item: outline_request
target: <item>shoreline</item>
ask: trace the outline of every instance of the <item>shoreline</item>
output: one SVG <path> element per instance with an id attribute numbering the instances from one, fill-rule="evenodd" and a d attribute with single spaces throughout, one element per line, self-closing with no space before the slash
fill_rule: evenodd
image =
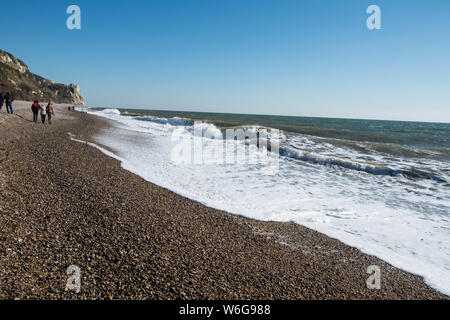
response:
<path id="1" fill-rule="evenodd" d="M 2 237 L 0 256 L 0 299 L 31 298 L 60 299 L 449 299 L 430 287 L 419 277 L 398 269 L 379 259 L 320 233 L 294 223 L 257 221 L 210 208 L 155 185 L 122 168 L 119 161 L 86 144 L 69 140 L 69 131 L 77 139 L 97 143 L 91 138 L 103 127 L 109 126 L 107 121 L 91 115 L 67 111 L 67 105 L 56 105 L 52 126 L 32 123 L 28 102 L 17 102 L 16 116 L 0 114 L 0 133 L 4 139 L 0 143 L 0 225 Z M 65 290 L 67 276 L 65 271 L 69 265 L 78 265 L 82 271 L 81 290 L 79 294 Z M 368 289 L 365 282 L 369 276 L 366 271 L 370 265 L 379 265 L 381 270 L 381 290 Z"/>

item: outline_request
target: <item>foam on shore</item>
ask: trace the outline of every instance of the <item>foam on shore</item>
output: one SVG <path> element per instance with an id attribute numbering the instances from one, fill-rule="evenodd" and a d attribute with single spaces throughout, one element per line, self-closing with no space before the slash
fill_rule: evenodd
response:
<path id="1" fill-rule="evenodd" d="M 193 138 L 187 119 L 156 119 L 121 116 L 118 110 L 91 111 L 92 113 L 115 121 L 113 127 L 95 138 L 99 143 L 116 151 L 124 168 L 156 184 L 211 207 L 260 220 L 283 221 L 292 221 L 331 236 L 366 253 L 377 256 L 397 267 L 424 277 L 426 282 L 443 293 L 450 294 L 450 253 L 447 246 L 450 241 L 450 200 L 449 189 L 444 184 L 432 179 L 412 180 L 401 174 L 389 174 L 393 169 L 380 166 L 372 171 L 360 170 L 338 163 L 330 163 L 331 156 L 321 154 L 312 158 L 313 153 L 294 156 L 285 150 L 279 162 L 279 170 L 273 175 L 260 174 L 264 164 L 207 164 L 199 165 L 174 163 L 171 158 L 171 152 L 181 141 L 172 139 L 172 133 L 181 127 L 188 142 L 192 144 Z M 302 147 L 316 143 L 300 136 L 296 143 L 302 143 Z M 210 140 L 205 142 L 212 150 L 221 142 Z M 352 161 L 352 151 L 335 150 L 346 153 L 347 161 Z M 310 151 L 316 151 L 327 146 L 311 146 Z M 215 157 L 213 152 L 207 156 Z M 293 160 L 311 160 L 297 162 Z"/>

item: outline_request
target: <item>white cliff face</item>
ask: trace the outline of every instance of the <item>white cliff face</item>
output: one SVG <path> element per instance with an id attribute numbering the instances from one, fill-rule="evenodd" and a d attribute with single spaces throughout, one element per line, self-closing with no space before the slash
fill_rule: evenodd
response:
<path id="1" fill-rule="evenodd" d="M 73 103 L 76 104 L 81 105 L 85 105 L 84 100 L 81 94 L 79 86 L 71 83 L 69 87 L 72 94 Z"/>
<path id="2" fill-rule="evenodd" d="M 0 62 L 5 64 L 14 69 L 18 71 L 22 74 L 27 73 L 25 72 L 29 71 L 27 66 L 21 61 L 17 59 L 9 54 L 5 52 L 1 52 L 0 55 Z"/>

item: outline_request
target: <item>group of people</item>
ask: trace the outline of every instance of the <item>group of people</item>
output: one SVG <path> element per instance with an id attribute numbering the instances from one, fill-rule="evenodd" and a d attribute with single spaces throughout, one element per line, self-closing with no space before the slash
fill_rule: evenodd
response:
<path id="1" fill-rule="evenodd" d="M 45 123 L 47 115 L 48 117 L 48 123 L 51 124 L 51 119 L 54 114 L 53 104 L 52 101 L 49 101 L 46 107 L 40 105 L 38 101 L 34 101 L 33 105 L 32 103 L 31 109 L 33 113 L 33 122 L 37 122 L 39 113 L 40 111 L 41 116 L 41 120 L 44 125 Z"/>
<path id="2" fill-rule="evenodd" d="M 39 112 L 41 115 L 41 120 L 44 125 L 47 117 L 48 117 L 48 123 L 51 124 L 51 118 L 55 115 L 52 101 L 48 102 L 47 106 L 41 106 L 37 100 L 32 104 L 31 109 L 33 113 L 33 122 L 38 122 Z M 6 109 L 8 114 L 13 114 L 13 108 L 12 104 L 14 100 L 13 96 L 8 92 L 4 96 L 1 90 L 0 88 L 0 113 L 4 104 L 6 105 Z"/>
<path id="3" fill-rule="evenodd" d="M 0 91 L 0 113 L 5 102 L 7 113 L 9 114 L 13 114 L 13 108 L 12 104 L 14 100 L 13 96 L 8 92 L 3 96 L 3 94 L 1 90 Z"/>

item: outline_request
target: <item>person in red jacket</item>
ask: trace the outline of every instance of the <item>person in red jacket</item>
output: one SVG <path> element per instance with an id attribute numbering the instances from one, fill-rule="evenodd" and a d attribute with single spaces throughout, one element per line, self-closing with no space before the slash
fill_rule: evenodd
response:
<path id="1" fill-rule="evenodd" d="M 37 122 L 38 120 L 38 114 L 41 107 L 38 101 L 34 101 L 34 102 L 31 107 L 33 114 L 33 122 Z"/>

